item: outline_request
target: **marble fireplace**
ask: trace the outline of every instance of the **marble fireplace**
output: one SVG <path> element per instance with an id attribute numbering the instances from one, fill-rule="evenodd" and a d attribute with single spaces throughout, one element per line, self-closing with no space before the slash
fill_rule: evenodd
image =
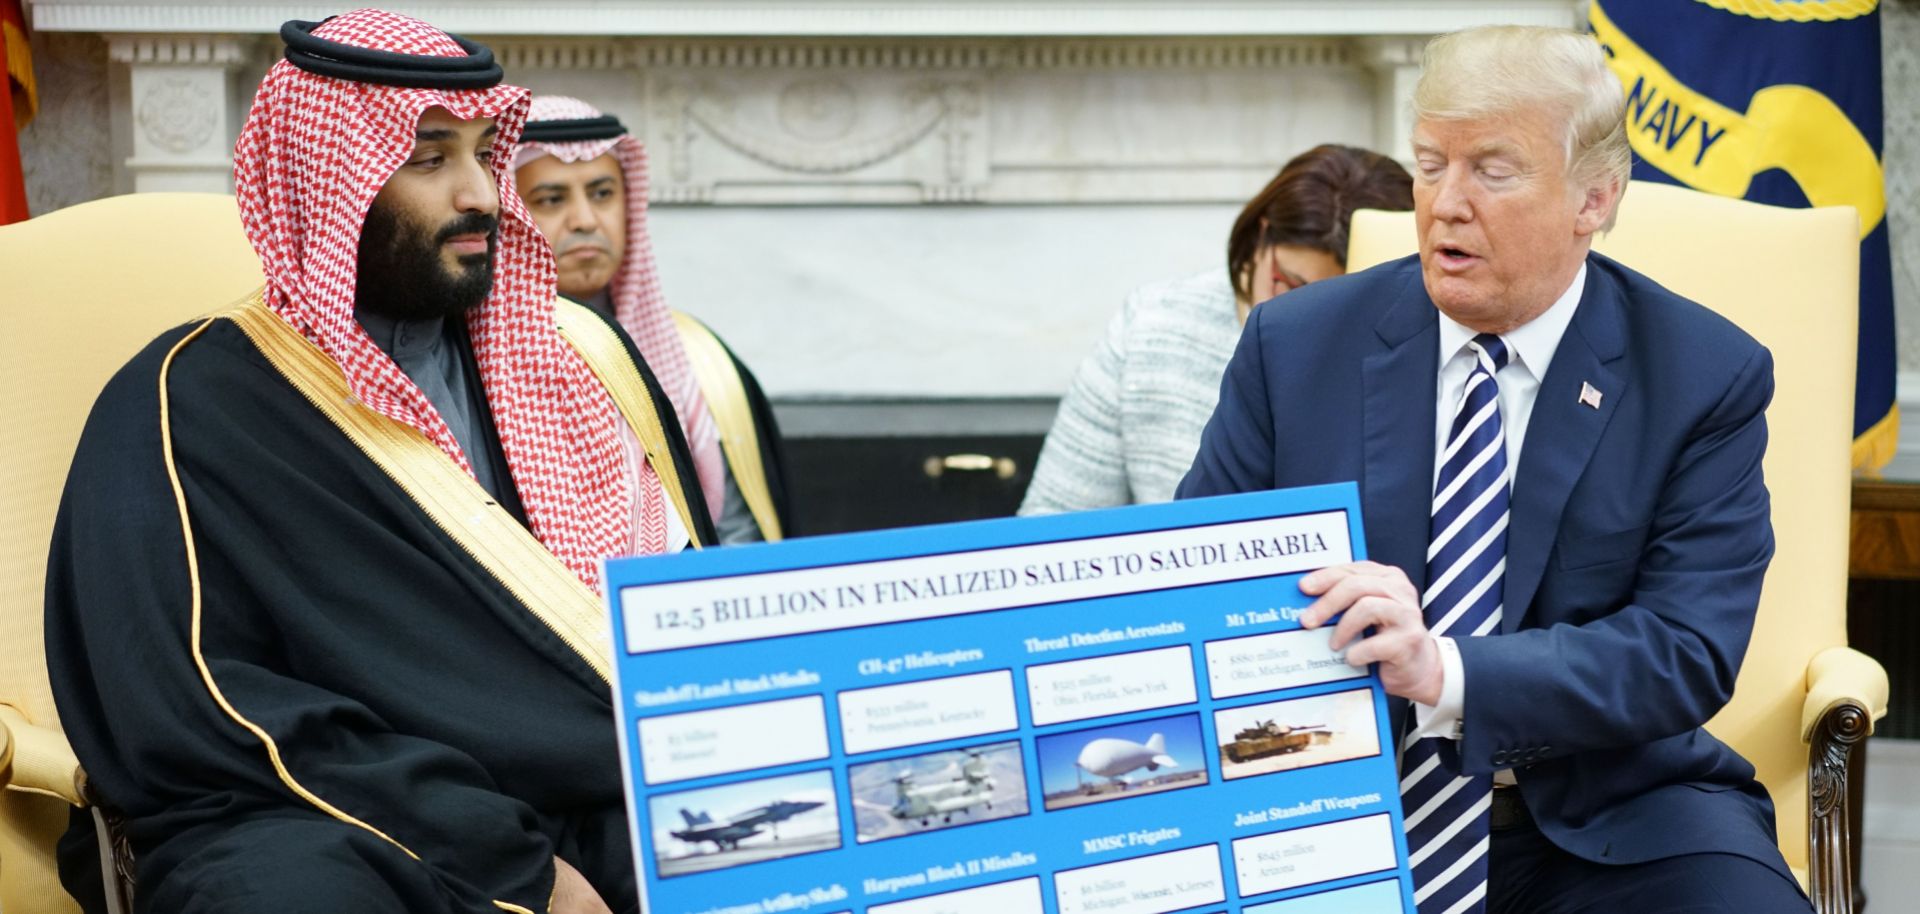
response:
<path id="1" fill-rule="evenodd" d="M 1288 158 L 1320 142 L 1340 142 L 1407 156 L 1406 104 L 1426 37 L 1482 22 L 1579 25 L 1580 0 L 1049 0 L 763 2 L 759 0 L 447 0 L 384 4 L 489 43 L 516 84 L 582 97 L 620 117 L 650 148 L 654 242 L 669 303 L 707 319 L 756 370 L 802 455 L 810 438 L 835 441 L 834 465 L 895 439 L 921 441 L 896 460 L 910 476 L 943 452 L 1010 448 L 1027 462 L 1074 370 L 1131 287 L 1221 265 L 1232 215 Z M 279 52 L 276 28 L 286 18 L 318 18 L 349 4 L 33 0 L 34 28 L 105 35 L 117 86 L 113 136 L 122 185 L 134 191 L 230 191 L 230 148 L 258 79 Z M 1014 475 L 995 484 L 1016 496 L 1029 467 L 1017 459 Z M 959 513 L 1000 513 L 1000 504 Z"/>

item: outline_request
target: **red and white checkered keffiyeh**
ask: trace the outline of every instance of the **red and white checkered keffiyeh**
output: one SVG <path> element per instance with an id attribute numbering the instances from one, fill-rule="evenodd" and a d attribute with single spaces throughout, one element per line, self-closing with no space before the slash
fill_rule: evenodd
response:
<path id="1" fill-rule="evenodd" d="M 514 151 L 514 168 L 548 154 L 568 163 L 591 161 L 612 151 L 623 171 L 627 209 L 625 254 L 608 289 L 617 320 L 631 337 L 669 397 L 682 424 L 711 516 L 717 521 L 723 507 L 725 470 L 717 430 L 661 291 L 647 224 L 649 185 L 647 155 L 643 144 L 630 134 L 610 139 L 555 143 L 521 142 Z M 603 113 L 577 98 L 544 95 L 533 98 L 529 122 L 598 118 Z"/>
<path id="2" fill-rule="evenodd" d="M 631 462 L 622 439 L 630 434 L 605 388 L 556 329 L 553 305 L 557 273 L 550 249 L 511 188 L 510 153 L 528 114 L 529 92 L 506 84 L 483 90 L 412 89 L 347 81 L 306 72 L 283 60 L 273 65 L 262 83 L 235 149 L 235 188 L 246 233 L 264 265 L 267 305 L 339 364 L 355 397 L 365 405 L 420 432 L 471 474 L 471 467 L 451 431 L 424 394 L 374 342 L 354 317 L 357 246 L 373 197 L 414 151 L 416 125 L 424 111 L 438 105 L 461 119 L 493 118 L 498 126 L 492 166 L 501 194 L 493 289 L 468 319 L 478 370 L 507 462 L 534 535 L 591 588 L 600 589 L 599 562 L 604 556 L 664 551 L 667 535 L 661 486 L 650 465 Z M 412 55 L 461 56 L 466 53 L 444 32 L 417 19 L 365 8 L 335 17 L 312 32 L 333 42 Z"/>

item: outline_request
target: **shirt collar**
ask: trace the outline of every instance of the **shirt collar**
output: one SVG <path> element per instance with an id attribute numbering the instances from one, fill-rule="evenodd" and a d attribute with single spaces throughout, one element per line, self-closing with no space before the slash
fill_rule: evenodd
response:
<path id="1" fill-rule="evenodd" d="M 611 292 L 611 285 L 604 287 L 582 303 L 610 320 L 617 320 L 616 308 L 613 302 Z"/>
<path id="2" fill-rule="evenodd" d="M 1510 364 L 1520 364 L 1537 380 L 1542 379 L 1581 301 L 1587 274 L 1587 264 L 1583 261 L 1569 287 L 1544 313 L 1501 336 L 1513 355 Z M 1478 333 L 1460 324 L 1442 312 L 1437 315 L 1439 320 L 1440 370 L 1444 368 Z"/>
<path id="3" fill-rule="evenodd" d="M 372 338 L 377 346 L 404 369 L 418 359 L 436 352 L 440 348 L 444 329 L 444 318 L 430 318 L 419 320 L 397 320 L 356 307 L 355 317 Z"/>

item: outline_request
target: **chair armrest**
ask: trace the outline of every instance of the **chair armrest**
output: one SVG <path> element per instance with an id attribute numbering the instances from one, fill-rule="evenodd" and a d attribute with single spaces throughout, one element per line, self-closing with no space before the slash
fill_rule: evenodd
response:
<path id="1" fill-rule="evenodd" d="M 0 722 L 0 787 L 11 782 L 13 770 L 14 742 L 11 730 Z"/>
<path id="2" fill-rule="evenodd" d="M 1814 657 L 1807 669 L 1807 693 L 1803 706 L 1801 726 L 1802 740 L 1811 743 L 1815 729 L 1828 712 L 1843 704 L 1856 704 L 1868 714 L 1869 726 L 1887 713 L 1889 682 L 1885 669 L 1874 659 L 1850 647 L 1840 646 L 1827 649 Z"/>
<path id="3" fill-rule="evenodd" d="M 0 726 L 7 730 L 12 748 L 11 771 L 4 784 L 7 789 L 59 798 L 75 806 L 87 806 L 81 795 L 82 775 L 79 763 L 65 736 L 57 730 L 33 724 L 21 710 L 0 702 Z"/>

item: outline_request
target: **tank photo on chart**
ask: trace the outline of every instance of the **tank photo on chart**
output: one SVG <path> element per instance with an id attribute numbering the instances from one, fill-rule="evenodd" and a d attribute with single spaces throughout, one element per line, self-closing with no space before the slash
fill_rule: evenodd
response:
<path id="1" fill-rule="evenodd" d="M 1375 756 L 1380 750 L 1372 693 L 1368 688 L 1345 691 L 1214 711 L 1214 720 L 1223 779 L 1229 780 Z"/>

